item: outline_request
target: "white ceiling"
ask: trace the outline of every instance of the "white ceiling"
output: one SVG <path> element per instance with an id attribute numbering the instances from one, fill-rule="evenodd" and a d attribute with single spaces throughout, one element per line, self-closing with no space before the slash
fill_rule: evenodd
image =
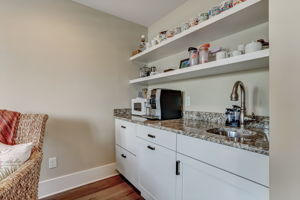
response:
<path id="1" fill-rule="evenodd" d="M 188 0 L 72 0 L 74 1 L 96 9 L 110 14 L 127 20 L 147 27 L 149 26 L 164 16 Z"/>

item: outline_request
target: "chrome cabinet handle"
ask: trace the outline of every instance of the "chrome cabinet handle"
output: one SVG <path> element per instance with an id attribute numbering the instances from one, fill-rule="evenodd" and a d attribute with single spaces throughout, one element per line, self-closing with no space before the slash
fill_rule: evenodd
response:
<path id="1" fill-rule="evenodd" d="M 154 151 L 155 149 L 156 148 L 149 145 L 148 147 L 147 145 L 147 148 Z"/>
<path id="2" fill-rule="evenodd" d="M 148 134 L 148 137 L 153 138 L 157 137 L 156 136 L 151 134 Z"/>

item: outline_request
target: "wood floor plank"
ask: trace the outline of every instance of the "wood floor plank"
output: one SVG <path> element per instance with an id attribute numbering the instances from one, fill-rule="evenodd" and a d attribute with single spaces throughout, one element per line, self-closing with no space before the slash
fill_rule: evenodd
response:
<path id="1" fill-rule="evenodd" d="M 49 197 L 42 199 L 43 200 L 144 200 L 136 189 L 121 176 L 116 176 L 103 180 L 90 184 L 59 194 Z"/>
<path id="2" fill-rule="evenodd" d="M 128 192 L 128 187 L 127 183 L 122 183 L 106 189 L 93 194 L 89 195 L 88 196 L 77 199 L 78 200 L 84 200 L 95 199 L 100 200 L 98 199 L 105 200 L 111 200 L 117 197 L 123 196 L 127 196 Z"/>

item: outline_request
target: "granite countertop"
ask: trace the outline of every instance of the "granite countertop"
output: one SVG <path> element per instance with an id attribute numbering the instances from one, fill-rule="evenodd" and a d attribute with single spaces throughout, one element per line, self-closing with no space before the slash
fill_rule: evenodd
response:
<path id="1" fill-rule="evenodd" d="M 245 150 L 265 155 L 269 155 L 269 143 L 263 133 L 261 137 L 257 137 L 254 141 L 248 142 L 236 142 L 224 136 L 217 135 L 209 133 L 206 130 L 214 128 L 220 128 L 225 127 L 218 123 L 198 120 L 189 119 L 183 118 L 185 119 L 165 120 L 161 121 L 157 120 L 149 120 L 143 121 L 139 120 L 134 116 L 130 114 L 126 113 L 115 113 L 114 116 L 115 118 L 127 121 L 134 123 L 151 127 L 172 132 L 204 140 L 225 145 Z M 266 131 L 260 128 L 250 129 L 258 132 L 264 133 Z"/>

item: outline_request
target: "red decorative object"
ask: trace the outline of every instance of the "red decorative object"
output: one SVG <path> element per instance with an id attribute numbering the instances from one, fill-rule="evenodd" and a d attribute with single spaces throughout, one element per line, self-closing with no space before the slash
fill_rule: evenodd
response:
<path id="1" fill-rule="evenodd" d="M 15 141 L 14 141 L 18 125 L 20 116 L 20 113 L 12 111 L 4 110 L 0 110 L 0 142 L 9 145 L 14 145 L 15 143 Z"/>

